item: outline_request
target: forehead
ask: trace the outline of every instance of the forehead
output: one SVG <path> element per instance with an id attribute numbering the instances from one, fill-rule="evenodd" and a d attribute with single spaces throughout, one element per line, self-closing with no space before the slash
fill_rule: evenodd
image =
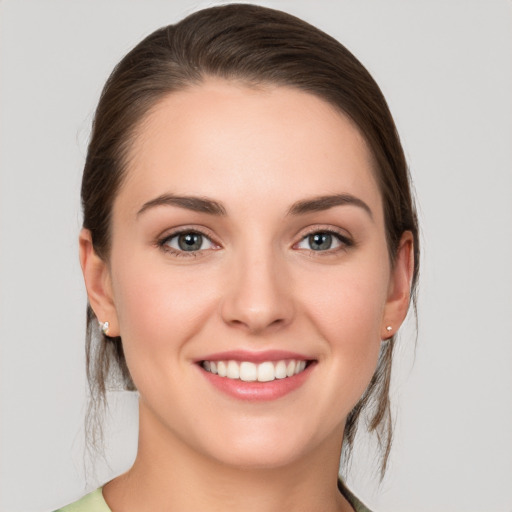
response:
<path id="1" fill-rule="evenodd" d="M 294 201 L 302 196 L 329 194 L 334 192 L 355 194 L 374 204 L 381 202 L 373 171 L 373 160 L 365 140 L 352 122 L 327 102 L 313 95 L 290 87 L 276 86 L 250 86 L 239 83 L 210 79 L 201 84 L 170 94 L 158 102 L 139 125 L 131 147 L 126 179 L 118 198 L 123 202 L 123 197 L 131 202 L 133 208 L 162 193 L 173 193 L 203 195 L 234 202 L 243 195 L 243 201 L 277 201 L 285 196 Z"/>

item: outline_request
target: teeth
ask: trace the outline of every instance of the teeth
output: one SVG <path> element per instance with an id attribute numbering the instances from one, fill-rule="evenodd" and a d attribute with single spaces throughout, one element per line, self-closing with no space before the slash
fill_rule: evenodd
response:
<path id="1" fill-rule="evenodd" d="M 258 372 L 257 365 L 251 362 L 242 362 L 240 365 L 240 379 L 247 382 L 251 382 L 256 381 L 258 376 Z M 233 361 L 232 361 L 234 364 L 239 364 Z"/>
<path id="2" fill-rule="evenodd" d="M 273 362 L 265 362 L 258 365 L 258 382 L 267 382 L 275 380 L 275 370 Z"/>
<path id="3" fill-rule="evenodd" d="M 226 376 L 231 379 L 239 379 L 240 377 L 240 372 L 239 365 L 234 361 L 228 361 L 227 366 L 227 372 Z"/>
<path id="4" fill-rule="evenodd" d="M 227 370 L 226 363 L 223 361 L 218 361 L 217 366 L 217 372 L 220 377 L 226 377 L 227 375 Z"/>
<path id="5" fill-rule="evenodd" d="M 287 378 L 302 372 L 306 367 L 306 361 L 302 360 L 282 360 L 273 362 L 268 361 L 257 364 L 246 361 L 241 362 L 230 360 L 228 361 L 203 361 L 202 366 L 205 370 L 226 378 L 248 382 L 269 382 L 274 380 Z"/>
<path id="6" fill-rule="evenodd" d="M 275 376 L 277 379 L 281 379 L 286 378 L 287 374 L 286 369 L 286 365 L 285 361 L 279 361 L 275 366 Z"/>

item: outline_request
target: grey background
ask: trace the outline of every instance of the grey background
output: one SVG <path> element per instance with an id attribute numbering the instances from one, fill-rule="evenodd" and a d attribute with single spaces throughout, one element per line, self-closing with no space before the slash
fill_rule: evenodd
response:
<path id="1" fill-rule="evenodd" d="M 404 329 L 397 357 L 394 385 L 396 436 L 389 474 L 380 487 L 373 481 L 373 456 L 360 453 L 348 484 L 376 511 L 494 512 L 512 510 L 512 283 L 511 138 L 512 89 L 511 2 L 507 0 L 398 0 L 288 1 L 260 2 L 294 13 L 332 34 L 356 54 L 379 82 L 394 114 L 408 156 L 417 191 L 423 234 L 423 256 L 419 308 L 419 332 L 416 353 L 411 323 Z M 126 0 L 4 0 L 0 2 L 0 332 L 1 347 L 0 504 L 1 512 L 43 512 L 69 502 L 127 468 L 136 451 L 136 397 L 127 393 L 113 393 L 107 432 L 107 458 L 85 482 L 82 422 L 85 400 L 83 335 L 85 298 L 77 256 L 77 235 L 80 227 L 79 184 L 92 114 L 102 86 L 112 67 L 136 42 L 155 29 L 215 2 Z"/>

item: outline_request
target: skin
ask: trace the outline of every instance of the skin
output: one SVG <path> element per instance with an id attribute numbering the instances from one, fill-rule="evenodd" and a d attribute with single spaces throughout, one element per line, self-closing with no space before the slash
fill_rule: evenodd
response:
<path id="1" fill-rule="evenodd" d="M 395 332 L 406 316 L 412 270 L 412 239 L 409 232 L 403 235 L 393 267 L 390 263 L 385 236 L 382 200 L 374 175 L 372 157 L 362 136 L 351 122 L 323 100 L 292 88 L 268 86 L 258 88 L 211 78 L 200 85 L 172 94 L 160 101 L 142 123 L 134 140 L 127 176 L 114 202 L 112 222 L 112 248 L 108 263 L 96 256 L 86 229 L 80 235 L 80 255 L 90 303 L 100 321 L 109 320 L 111 336 L 121 335 L 128 366 L 140 394 L 140 429 L 138 454 L 133 468 L 104 487 L 104 497 L 113 511 L 304 510 L 352 510 L 337 490 L 336 483 L 345 419 L 367 386 L 375 370 L 381 342 Z M 223 394 L 206 380 L 196 361 L 204 355 L 235 349 L 253 351 L 291 349 L 317 362 L 302 386 L 277 400 L 250 403 Z M 226 215 L 214 215 L 169 204 L 140 208 L 163 194 L 212 198 L 223 206 Z M 333 194 L 348 194 L 364 202 L 371 212 L 355 203 L 299 214 L 288 213 L 296 202 Z M 177 238 L 161 242 L 180 226 L 209 236 L 195 253 L 176 253 Z M 308 236 L 313 232 L 333 231 L 343 237 L 326 250 L 312 250 Z"/>

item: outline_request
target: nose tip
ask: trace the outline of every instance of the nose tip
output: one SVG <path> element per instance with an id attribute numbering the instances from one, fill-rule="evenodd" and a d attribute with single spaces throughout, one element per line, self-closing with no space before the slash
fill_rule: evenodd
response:
<path id="1" fill-rule="evenodd" d="M 277 330 L 285 326 L 292 320 L 294 313 L 293 301 L 291 294 L 290 282 L 286 279 L 285 272 L 277 267 L 277 260 L 265 260 L 265 263 L 257 263 L 253 261 L 249 264 L 241 265 L 237 268 L 232 268 L 231 279 L 222 304 L 222 315 L 224 322 L 231 326 L 244 330 L 252 334 L 260 334 L 264 332 Z"/>
<path id="2" fill-rule="evenodd" d="M 233 315 L 225 315 L 225 319 L 228 324 L 246 331 L 252 334 L 258 334 L 266 331 L 278 329 L 287 323 L 286 319 L 287 315 L 269 308 L 244 307 L 241 303 L 235 305 Z"/>

